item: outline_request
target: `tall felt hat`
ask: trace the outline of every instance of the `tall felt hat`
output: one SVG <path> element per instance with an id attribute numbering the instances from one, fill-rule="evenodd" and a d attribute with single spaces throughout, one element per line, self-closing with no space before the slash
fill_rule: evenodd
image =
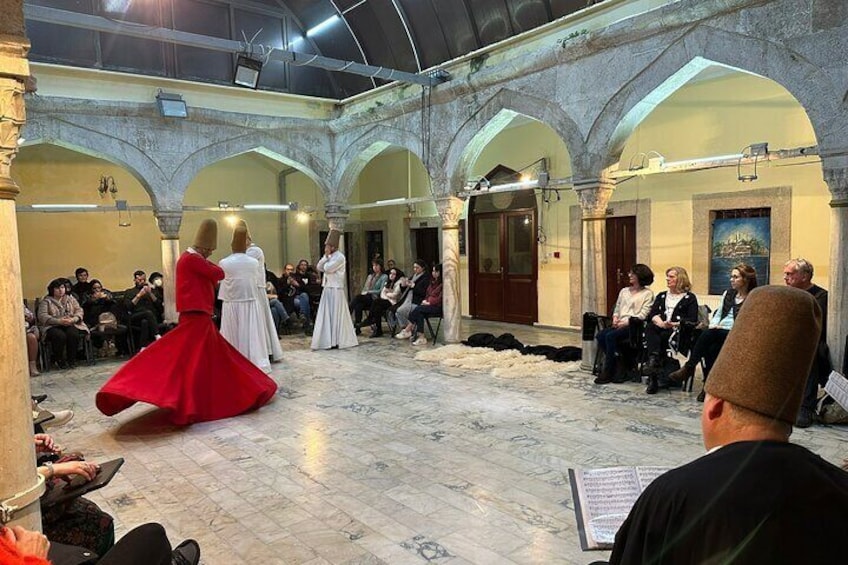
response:
<path id="1" fill-rule="evenodd" d="M 245 253 L 248 247 L 247 239 L 248 235 L 248 231 L 246 227 L 240 224 L 235 227 L 231 244 L 232 253 Z"/>
<path id="2" fill-rule="evenodd" d="M 199 247 L 213 250 L 217 248 L 217 222 L 213 219 L 204 219 L 201 223 L 196 233 L 193 245 L 195 247 Z"/>
<path id="3" fill-rule="evenodd" d="M 341 233 L 340 231 L 333 229 L 332 228 L 329 232 L 327 237 L 325 241 L 325 245 L 331 246 L 337 249 L 339 248 Z"/>
<path id="4" fill-rule="evenodd" d="M 252 238 L 247 224 L 245 220 L 243 219 L 239 219 L 236 225 L 244 228 L 246 235 L 248 239 L 252 240 Z"/>
<path id="5" fill-rule="evenodd" d="M 805 386 L 817 348 L 822 324 L 822 312 L 811 293 L 787 286 L 765 286 L 754 289 L 746 299 L 711 371 L 705 387 L 707 393 L 736 405 L 793 425 L 800 407 Z"/>

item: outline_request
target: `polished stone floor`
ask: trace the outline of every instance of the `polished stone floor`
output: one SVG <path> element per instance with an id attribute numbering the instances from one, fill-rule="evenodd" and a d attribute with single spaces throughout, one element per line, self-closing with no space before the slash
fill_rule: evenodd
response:
<path id="1" fill-rule="evenodd" d="M 285 361 L 273 366 L 273 376 L 280 386 L 277 398 L 263 409 L 235 418 L 178 429 L 164 424 L 154 408 L 140 404 L 112 418 L 101 415 L 92 404 L 95 391 L 118 367 L 117 360 L 32 378 L 33 391 L 50 394 L 46 407 L 75 409 L 76 417 L 69 425 L 53 432 L 60 443 L 100 461 L 122 455 L 127 462 L 112 483 L 90 497 L 115 517 L 119 536 L 140 522 L 163 522 L 173 543 L 190 536 L 201 542 L 204 564 L 279 563 L 306 564 L 516 564 L 588 563 L 609 553 L 580 551 L 567 469 L 623 465 L 680 465 L 702 454 L 696 393 L 668 392 L 646 397 L 640 384 L 593 386 L 591 376 L 574 368 L 538 377 L 492 377 L 488 371 L 461 370 L 413 359 L 419 349 L 399 340 L 362 338 L 360 347 L 342 351 L 310 352 L 305 336 L 284 336 Z M 578 345 L 579 333 L 465 321 L 462 333 L 509 331 L 526 344 Z M 795 432 L 792 439 L 836 463 L 843 459 L 848 428 L 819 426 Z"/>

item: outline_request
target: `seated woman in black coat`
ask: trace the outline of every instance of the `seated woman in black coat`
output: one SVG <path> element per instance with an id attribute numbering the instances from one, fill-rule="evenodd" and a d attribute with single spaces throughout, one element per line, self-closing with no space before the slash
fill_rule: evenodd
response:
<path id="1" fill-rule="evenodd" d="M 663 356 L 669 345 L 669 340 L 675 330 L 680 327 L 681 323 L 696 323 L 698 318 L 698 306 L 697 297 L 691 291 L 691 283 L 687 272 L 684 268 L 675 266 L 667 269 L 665 273 L 668 290 L 657 294 L 648 317 L 649 322 L 646 327 L 645 334 L 648 360 L 645 372 L 649 375 L 650 379 L 646 392 L 651 395 L 658 391 L 658 374 L 661 368 Z"/>

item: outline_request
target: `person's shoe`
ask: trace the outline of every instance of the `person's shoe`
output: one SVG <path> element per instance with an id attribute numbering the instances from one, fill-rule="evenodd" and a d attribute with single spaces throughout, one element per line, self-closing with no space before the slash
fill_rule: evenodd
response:
<path id="1" fill-rule="evenodd" d="M 37 363 L 33 361 L 34 362 L 29 362 L 29 373 L 31 377 L 34 377 L 40 375 L 40 373 L 37 368 Z"/>
<path id="2" fill-rule="evenodd" d="M 801 407 L 796 420 L 795 427 L 800 428 L 807 428 L 813 425 L 814 419 L 814 411 L 808 408 Z"/>
<path id="3" fill-rule="evenodd" d="M 71 410 L 62 410 L 58 411 L 50 411 L 55 417 L 42 425 L 46 428 L 51 427 L 60 427 L 66 424 L 71 421 L 74 417 L 74 412 Z"/>
<path id="4" fill-rule="evenodd" d="M 426 338 L 422 335 L 419 335 L 413 342 L 412 340 L 412 345 L 415 346 L 425 345 L 428 343 Z"/>
<path id="5" fill-rule="evenodd" d="M 646 394 L 652 395 L 657 393 L 659 389 L 658 379 L 654 376 L 649 377 L 649 382 L 646 388 Z"/>
<path id="6" fill-rule="evenodd" d="M 312 336 L 313 334 L 314 328 L 313 324 L 310 323 L 305 326 L 304 333 L 305 336 Z"/>
<path id="7" fill-rule="evenodd" d="M 695 368 L 691 367 L 687 364 L 683 364 L 681 368 L 673 372 L 668 375 L 669 379 L 678 382 L 684 382 L 690 378 L 694 377 L 695 372 Z"/>
<path id="8" fill-rule="evenodd" d="M 359 334 L 360 336 L 362 332 L 361 329 L 358 324 L 356 325 L 355 326 L 355 333 L 358 337 Z"/>
<path id="9" fill-rule="evenodd" d="M 57 367 L 61 370 L 65 370 L 69 368 L 69 367 L 68 363 L 64 360 L 59 360 L 55 362 Z"/>
<path id="10" fill-rule="evenodd" d="M 627 368 L 620 359 L 616 364 L 615 371 L 610 381 L 616 384 L 620 384 L 629 381 Z"/>
<path id="11" fill-rule="evenodd" d="M 200 557 L 200 549 L 199 545 L 195 540 L 187 539 L 178 545 L 172 552 L 172 565 L 198 565 Z"/>
<path id="12" fill-rule="evenodd" d="M 43 402 L 47 399 L 48 394 L 40 394 L 36 395 L 32 395 L 31 398 L 33 402 L 37 404 Z"/>
<path id="13" fill-rule="evenodd" d="M 403 330 L 396 335 L 395 336 L 396 339 L 408 339 L 412 337 L 412 332 L 404 328 Z"/>
<path id="14" fill-rule="evenodd" d="M 697 397 L 697 401 L 703 403 L 705 399 L 705 390 L 702 389 L 700 393 L 699 393 Z"/>
<path id="15" fill-rule="evenodd" d="M 594 384 L 607 384 L 613 382 L 609 374 L 609 370 L 608 372 L 605 366 L 601 370 L 598 376 L 594 380 Z"/>

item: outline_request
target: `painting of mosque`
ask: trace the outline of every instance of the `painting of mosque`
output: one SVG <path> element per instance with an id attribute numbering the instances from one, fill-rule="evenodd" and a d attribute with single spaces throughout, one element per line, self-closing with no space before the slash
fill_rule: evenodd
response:
<path id="1" fill-rule="evenodd" d="M 771 235 L 770 216 L 763 217 L 731 218 L 715 218 L 712 228 L 709 286 L 709 295 L 718 295 L 729 288 L 730 271 L 737 264 L 744 263 L 753 267 L 757 273 L 758 284 L 768 284 L 769 274 Z"/>

